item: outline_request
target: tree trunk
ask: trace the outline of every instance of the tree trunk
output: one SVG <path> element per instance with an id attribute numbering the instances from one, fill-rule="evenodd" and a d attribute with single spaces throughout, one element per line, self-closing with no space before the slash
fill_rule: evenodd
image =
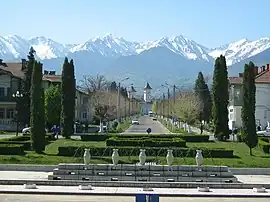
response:
<path id="1" fill-rule="evenodd" d="M 203 134 L 203 124 L 201 120 L 200 127 L 200 134 Z"/>
<path id="2" fill-rule="evenodd" d="M 251 156 L 253 156 L 252 152 L 252 148 L 249 148 L 250 157 Z"/>
<path id="3" fill-rule="evenodd" d="M 103 131 L 103 122 L 101 118 L 100 120 L 99 133 L 102 133 Z"/>

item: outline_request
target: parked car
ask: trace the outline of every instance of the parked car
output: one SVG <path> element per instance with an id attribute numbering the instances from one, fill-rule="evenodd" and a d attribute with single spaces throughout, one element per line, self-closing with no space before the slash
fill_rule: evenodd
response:
<path id="1" fill-rule="evenodd" d="M 27 127 L 23 129 L 22 132 L 23 135 L 27 135 L 30 134 L 31 130 L 31 127 Z M 46 130 L 45 128 L 46 134 L 48 132 L 47 128 Z"/>
<path id="2" fill-rule="evenodd" d="M 132 120 L 132 125 L 139 125 L 139 121 L 137 120 Z"/>
<path id="3" fill-rule="evenodd" d="M 102 132 L 107 132 L 107 126 L 103 126 L 103 128 Z M 99 129 L 100 132 L 100 126 L 98 127 Z"/>
<path id="4" fill-rule="evenodd" d="M 270 129 L 268 128 L 265 130 L 261 131 L 257 131 L 258 136 L 259 135 L 270 136 Z"/>

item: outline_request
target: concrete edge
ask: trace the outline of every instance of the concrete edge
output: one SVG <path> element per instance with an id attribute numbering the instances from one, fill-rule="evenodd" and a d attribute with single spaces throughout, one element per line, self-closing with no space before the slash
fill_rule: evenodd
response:
<path id="1" fill-rule="evenodd" d="M 57 169 L 58 165 L 35 165 L 19 164 L 1 164 L 0 167 L 0 171 L 26 171 L 43 172 L 52 172 L 56 167 Z"/>
<path id="2" fill-rule="evenodd" d="M 24 171 L 43 172 L 53 172 L 54 169 L 58 167 L 58 165 L 36 165 L 30 164 L 32 165 L 22 164 L 1 164 L 0 167 L 0 171 Z M 270 175 L 270 168 L 230 168 L 229 166 L 229 170 L 235 175 Z"/>
<path id="3" fill-rule="evenodd" d="M 24 180 L 20 179 L 22 180 L 0 180 L 0 185 L 18 185 L 29 184 L 29 183 L 38 185 L 39 186 L 76 186 L 84 184 L 90 184 L 95 187 L 133 187 L 142 188 L 146 187 L 157 188 L 196 188 L 199 186 L 207 186 L 211 188 L 209 189 L 252 189 L 255 187 L 260 188 L 258 187 L 263 187 L 267 189 L 270 189 L 270 184 L 255 184 L 233 183 L 224 183 L 196 182 L 192 183 L 166 182 L 161 183 L 151 182 L 141 182 L 119 181 L 81 181 L 59 180 Z"/>
<path id="4" fill-rule="evenodd" d="M 86 191 L 78 192 L 70 192 L 44 191 L 35 191 L 15 190 L 0 190 L 0 194 L 23 194 L 44 195 L 68 195 L 72 194 L 73 195 L 82 195 L 103 196 L 133 196 L 135 197 L 137 193 L 109 193 L 89 192 L 84 192 Z M 208 192 L 208 194 L 204 193 L 198 194 L 185 194 L 187 193 L 179 194 L 157 194 L 161 197 L 207 197 L 234 198 L 270 198 L 270 194 L 256 194 L 256 193 L 248 195 L 244 194 L 219 194 Z M 146 192 L 144 193 L 139 193 L 142 194 L 153 194 L 150 192 Z"/>

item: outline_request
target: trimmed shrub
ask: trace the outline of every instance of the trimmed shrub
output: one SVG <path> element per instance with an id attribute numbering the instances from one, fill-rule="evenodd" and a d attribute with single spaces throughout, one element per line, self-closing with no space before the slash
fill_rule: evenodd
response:
<path id="1" fill-rule="evenodd" d="M 31 149 L 31 141 L 29 140 L 27 141 L 0 141 L 0 145 L 22 145 L 24 150 L 30 151 Z"/>
<path id="2" fill-rule="evenodd" d="M 118 146 L 123 147 L 123 146 L 146 147 L 186 147 L 186 142 L 183 140 L 179 138 L 156 138 L 148 137 L 136 138 L 116 137 L 112 137 L 106 141 L 106 145 L 109 146 Z"/>
<path id="3" fill-rule="evenodd" d="M 269 154 L 270 152 L 270 146 L 269 139 L 265 138 L 259 138 L 259 139 L 258 143 L 260 147 L 263 151 L 265 153 Z"/>
<path id="4" fill-rule="evenodd" d="M 26 141 L 30 140 L 30 135 L 27 135 L 23 136 L 15 136 L 8 138 L 1 139 L 1 141 Z"/>
<path id="5" fill-rule="evenodd" d="M 20 155 L 24 154 L 24 152 L 23 145 L 19 144 L 20 145 L 16 144 L 0 144 L 0 155 Z"/>
<path id="6" fill-rule="evenodd" d="M 108 134 L 88 134 L 86 135 L 82 135 L 80 136 L 82 141 L 105 141 L 109 138 L 112 137 Z"/>
<path id="7" fill-rule="evenodd" d="M 209 135 L 205 135 L 185 134 L 148 134 L 134 134 L 130 135 L 120 134 L 114 134 L 119 132 L 112 133 L 114 132 L 110 130 L 108 134 L 98 134 L 94 133 L 94 134 L 81 135 L 81 140 L 84 141 L 104 141 L 112 137 L 122 138 L 126 140 L 126 139 L 135 138 L 160 138 L 165 139 L 169 138 L 171 139 L 176 138 L 180 138 L 187 142 L 208 142 L 209 140 Z"/>
<path id="8" fill-rule="evenodd" d="M 226 150 L 222 148 L 218 149 L 211 149 L 209 150 L 205 148 L 199 148 L 204 151 L 203 152 L 203 156 L 206 158 L 232 158 L 234 157 L 233 152 L 233 150 Z M 58 150 L 58 155 L 61 156 L 69 156 L 82 157 L 84 153 L 84 150 L 86 147 L 76 147 L 70 146 L 68 147 L 59 147 Z M 171 148 L 169 149 L 173 149 L 173 155 L 176 157 L 195 157 L 197 148 Z M 98 148 L 91 148 L 87 147 L 88 148 L 90 149 L 90 152 L 92 156 L 107 156 L 105 157 L 111 156 L 113 151 L 112 150 L 116 147 Z M 128 147 L 117 147 L 119 155 L 122 156 L 135 156 L 139 155 L 140 151 L 140 148 Z M 167 154 L 167 149 L 169 148 L 145 148 L 146 150 L 146 155 L 150 157 L 150 156 L 161 157 L 159 156 L 164 156 L 164 158 Z"/>

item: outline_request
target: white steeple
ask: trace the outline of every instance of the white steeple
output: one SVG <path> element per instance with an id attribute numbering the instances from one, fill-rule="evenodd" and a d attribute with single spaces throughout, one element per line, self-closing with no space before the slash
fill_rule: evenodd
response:
<path id="1" fill-rule="evenodd" d="M 151 102 L 151 91 L 152 89 L 148 82 L 147 83 L 144 89 L 144 100 L 146 103 Z"/>

